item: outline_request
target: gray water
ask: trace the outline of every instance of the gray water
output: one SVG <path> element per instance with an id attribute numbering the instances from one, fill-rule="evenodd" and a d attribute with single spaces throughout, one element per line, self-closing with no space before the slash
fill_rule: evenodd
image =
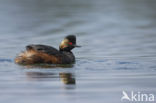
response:
<path id="1" fill-rule="evenodd" d="M 0 75 L 0 103 L 80 103 L 121 103 L 122 91 L 126 91 L 129 95 L 130 91 L 145 93 L 151 93 L 156 95 L 156 15 L 156 0 L 1 0 L 0 3 Z M 82 47 L 78 49 L 74 49 L 73 52 L 76 57 L 76 63 L 70 66 L 36 67 L 19 66 L 14 63 L 14 59 L 18 53 L 24 50 L 26 45 L 31 44 L 43 44 L 50 45 L 57 48 L 62 39 L 69 34 L 75 34 L 77 37 L 77 44 L 81 45 Z"/>

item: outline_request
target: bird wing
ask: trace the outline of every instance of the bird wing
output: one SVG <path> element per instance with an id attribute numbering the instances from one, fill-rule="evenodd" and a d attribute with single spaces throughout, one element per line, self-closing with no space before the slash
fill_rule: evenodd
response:
<path id="1" fill-rule="evenodd" d="M 41 45 L 39 44 L 35 45 L 34 44 L 26 46 L 26 49 L 29 50 L 34 50 L 40 52 L 46 53 L 50 55 L 57 55 L 55 56 L 60 55 L 60 52 L 56 49 L 53 47 L 46 45 Z"/>

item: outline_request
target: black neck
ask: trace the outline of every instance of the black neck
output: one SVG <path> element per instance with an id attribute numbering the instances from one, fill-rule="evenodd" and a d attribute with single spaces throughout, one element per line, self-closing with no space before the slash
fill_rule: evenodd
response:
<path id="1" fill-rule="evenodd" d="M 63 48 L 59 48 L 60 51 L 72 52 L 70 51 L 75 47 L 70 46 L 70 47 Z"/>
<path id="2" fill-rule="evenodd" d="M 67 48 L 63 48 L 65 49 L 59 49 L 59 51 L 63 52 L 63 51 L 67 52 L 71 52 L 71 50 Z"/>

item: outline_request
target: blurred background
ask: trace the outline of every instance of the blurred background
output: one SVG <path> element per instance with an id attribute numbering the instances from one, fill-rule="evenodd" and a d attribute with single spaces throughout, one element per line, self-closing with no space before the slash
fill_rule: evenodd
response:
<path id="1" fill-rule="evenodd" d="M 0 3 L 0 73 L 1 76 L 0 81 L 0 102 L 5 103 L 10 103 L 14 102 L 19 103 L 47 103 L 54 102 L 71 103 L 69 102 L 94 103 L 96 102 L 101 103 L 107 102 L 108 103 L 121 102 L 122 92 L 123 90 L 128 91 L 141 91 L 145 93 L 152 93 L 156 94 L 156 70 L 156 1 L 154 0 L 1 0 Z M 82 48 L 72 50 L 76 57 L 76 63 L 72 65 L 65 67 L 25 67 L 14 64 L 14 59 L 18 53 L 25 49 L 25 46 L 29 44 L 46 44 L 58 48 L 60 42 L 67 34 L 75 34 L 77 37 L 77 44 L 82 45 Z"/>

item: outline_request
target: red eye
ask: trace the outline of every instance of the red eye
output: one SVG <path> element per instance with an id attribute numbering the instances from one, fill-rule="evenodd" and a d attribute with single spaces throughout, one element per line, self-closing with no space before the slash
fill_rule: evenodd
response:
<path id="1" fill-rule="evenodd" d="M 69 42 L 69 45 L 72 45 L 72 42 Z"/>

